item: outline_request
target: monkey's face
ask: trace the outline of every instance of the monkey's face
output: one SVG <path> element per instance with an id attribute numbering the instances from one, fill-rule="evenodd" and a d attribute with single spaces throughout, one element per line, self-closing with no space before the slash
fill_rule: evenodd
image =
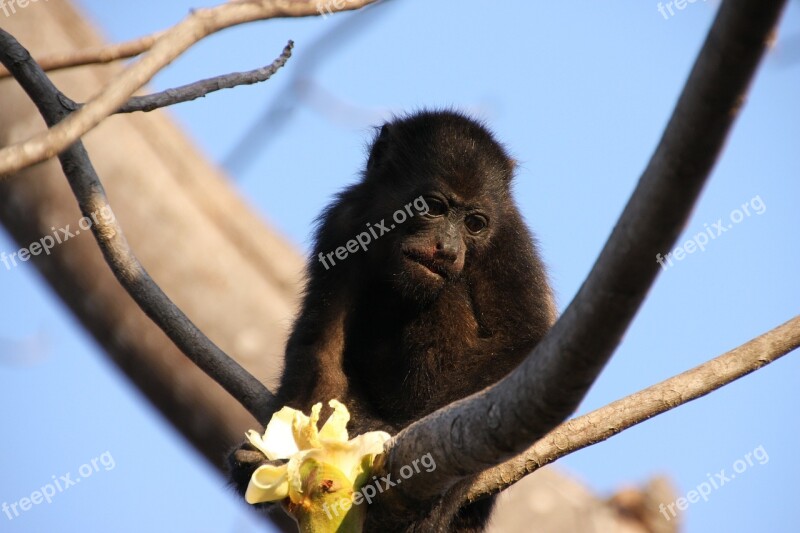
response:
<path id="1" fill-rule="evenodd" d="M 426 208 L 398 227 L 392 243 L 384 251 L 388 256 L 388 273 L 393 287 L 404 297 L 415 301 L 424 302 L 434 299 L 447 284 L 457 282 L 464 274 L 467 261 L 482 253 L 491 235 L 490 216 L 485 210 L 475 205 L 467 206 L 454 195 L 436 191 L 418 197 Z"/>
<path id="2" fill-rule="evenodd" d="M 404 297 L 419 301 L 430 301 L 451 283 L 469 276 L 487 257 L 494 231 L 509 201 L 509 187 L 514 165 L 504 150 L 483 126 L 461 115 L 445 112 L 420 114 L 384 125 L 373 143 L 364 177 L 365 197 L 375 211 L 385 218 L 391 237 L 381 238 L 379 248 L 372 256 L 374 269 Z"/>

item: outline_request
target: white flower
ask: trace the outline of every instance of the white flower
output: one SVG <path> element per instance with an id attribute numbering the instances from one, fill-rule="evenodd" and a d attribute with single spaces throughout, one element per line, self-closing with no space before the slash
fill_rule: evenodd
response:
<path id="1" fill-rule="evenodd" d="M 365 433 L 350 440 L 346 428 L 350 416 L 346 407 L 335 399 L 328 403 L 335 410 L 319 431 L 317 425 L 321 409 L 321 403 L 313 405 L 310 417 L 292 408 L 284 407 L 273 415 L 263 436 L 252 430 L 247 432 L 247 439 L 271 461 L 288 459 L 287 463 L 279 466 L 263 465 L 253 473 L 245 495 L 246 501 L 252 504 L 282 500 L 287 497 L 295 504 L 303 502 L 303 482 L 300 469 L 305 461 L 312 460 L 335 467 L 348 479 L 353 487 L 358 483 L 362 483 L 376 456 L 382 453 L 384 444 L 390 437 L 387 433 L 378 431 Z"/>

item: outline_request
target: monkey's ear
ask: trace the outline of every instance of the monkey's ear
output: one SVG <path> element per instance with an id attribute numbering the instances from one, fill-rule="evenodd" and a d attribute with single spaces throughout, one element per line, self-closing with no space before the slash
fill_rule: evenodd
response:
<path id="1" fill-rule="evenodd" d="M 387 157 L 389 142 L 392 132 L 392 125 L 387 122 L 381 128 L 379 133 L 376 137 L 372 144 L 367 164 L 367 173 L 370 174 L 376 169 L 380 167 Z"/>
<path id="2" fill-rule="evenodd" d="M 515 158 L 507 157 L 505 165 L 505 177 L 507 183 L 511 183 L 514 179 L 515 174 L 518 166 L 518 162 Z"/>

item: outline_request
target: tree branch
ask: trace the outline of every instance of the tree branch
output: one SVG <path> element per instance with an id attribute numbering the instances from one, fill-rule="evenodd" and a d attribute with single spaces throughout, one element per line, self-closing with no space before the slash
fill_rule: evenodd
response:
<path id="1" fill-rule="evenodd" d="M 148 316 L 154 321 L 187 357 L 222 386 L 259 420 L 266 420 L 274 410 L 274 397 L 261 383 L 208 339 L 168 297 L 152 279 L 132 252 L 111 210 L 106 195 L 82 142 L 77 141 L 59 155 L 60 162 L 83 215 L 93 221 L 91 228 L 106 261 L 120 283 Z M 0 28 L 0 60 L 9 70 L 36 105 L 50 128 L 71 115 L 71 110 L 64 105 L 66 98 L 52 83 L 26 50 L 9 34 Z"/>
<path id="2" fill-rule="evenodd" d="M 278 58 L 273 61 L 270 65 L 249 71 L 222 75 L 148 95 L 132 97 L 115 112 L 115 114 L 139 112 L 146 112 L 165 107 L 194 100 L 205 96 L 210 93 L 225 89 L 258 83 L 268 80 L 281 68 L 282 68 L 291 56 L 294 43 L 289 41 Z M 63 103 L 69 110 L 76 111 L 84 106 L 67 98 Z"/>
<path id="3" fill-rule="evenodd" d="M 294 45 L 293 41 L 289 41 L 279 56 L 269 65 L 245 72 L 231 73 L 197 81 L 189 84 L 144 96 L 133 96 L 117 110 L 113 114 L 140 112 L 146 112 L 165 107 L 194 100 L 220 90 L 263 82 L 271 78 L 279 69 L 283 67 L 291 56 Z M 61 93 L 62 105 L 70 111 L 77 111 L 85 105 L 76 102 Z"/>
<path id="4" fill-rule="evenodd" d="M 154 44 L 165 32 L 162 31 L 126 42 L 95 47 L 64 53 L 56 53 L 35 59 L 42 69 L 47 72 L 60 70 L 79 66 L 108 63 L 137 56 L 149 50 Z M 0 79 L 11 76 L 10 72 L 5 68 L 0 68 Z"/>
<path id="5" fill-rule="evenodd" d="M 639 423 L 703 396 L 769 364 L 800 347 L 800 315 L 789 321 L 730 351 L 694 368 L 586 414 L 563 423 L 546 435 L 524 453 L 496 467 L 481 473 L 470 487 L 465 501 L 471 502 L 498 492 L 512 485 L 528 474 L 562 457 L 589 446 L 603 441 Z"/>
<path id="6" fill-rule="evenodd" d="M 658 146 L 600 256 L 577 295 L 551 331 L 519 367 L 497 384 L 432 414 L 406 428 L 388 443 L 382 469 L 397 477 L 401 468 L 429 452 L 434 456 L 438 468 L 429 474 L 413 477 L 384 495 L 385 505 L 399 518 L 435 500 L 457 482 L 509 459 L 525 450 L 573 413 L 615 349 L 659 272 L 655 254 L 671 248 L 679 235 L 716 160 L 734 120 L 745 101 L 746 91 L 784 6 L 786 0 L 741 0 L 723 2 Z"/>
<path id="7" fill-rule="evenodd" d="M 199 9 L 191 13 L 184 21 L 164 32 L 146 54 L 117 77 L 102 91 L 79 111 L 71 114 L 45 132 L 37 134 L 25 141 L 0 149 L 0 178 L 58 154 L 122 106 L 134 92 L 144 85 L 160 70 L 201 39 L 223 29 L 243 23 L 279 17 L 300 17 L 317 15 L 319 3 L 315 0 L 246 0 L 239 2 L 227 3 L 213 8 Z M 357 9 L 372 3 L 377 0 L 348 0 L 343 7 L 334 10 L 341 11 Z"/>

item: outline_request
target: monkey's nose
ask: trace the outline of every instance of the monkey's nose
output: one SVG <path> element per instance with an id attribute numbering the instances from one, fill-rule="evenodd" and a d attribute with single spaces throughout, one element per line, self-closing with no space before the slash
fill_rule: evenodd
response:
<path id="1" fill-rule="evenodd" d="M 442 262 L 453 263 L 458 259 L 458 249 L 455 245 L 438 242 L 434 253 L 434 259 Z"/>

